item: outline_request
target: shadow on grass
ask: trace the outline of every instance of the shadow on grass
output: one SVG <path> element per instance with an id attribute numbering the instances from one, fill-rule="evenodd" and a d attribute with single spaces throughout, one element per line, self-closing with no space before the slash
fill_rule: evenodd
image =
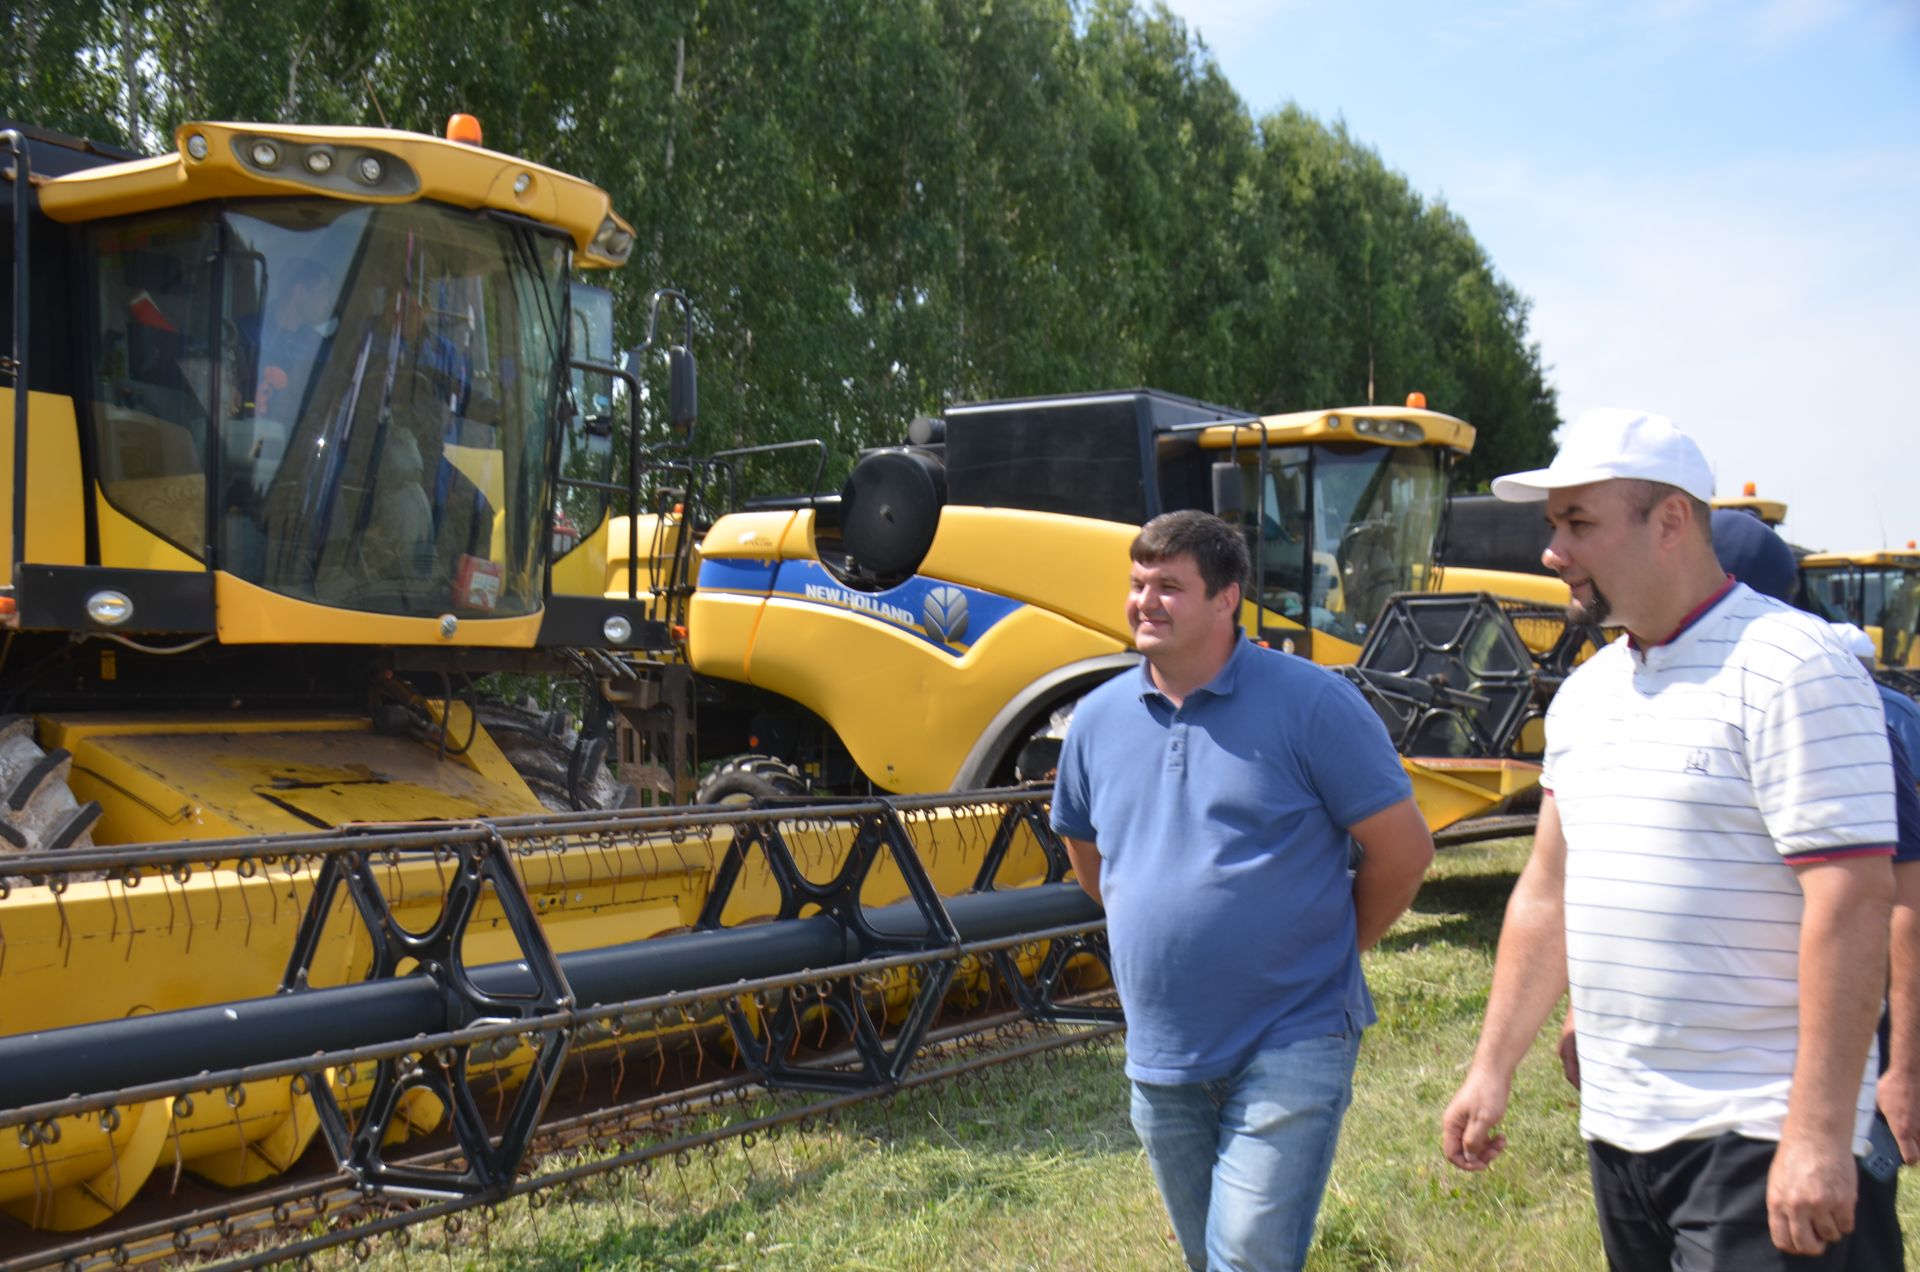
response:
<path id="1" fill-rule="evenodd" d="M 1503 870 L 1481 874 L 1458 875 L 1429 880 L 1423 885 L 1410 911 L 1431 920 L 1416 927 L 1399 926 L 1382 939 L 1377 948 L 1385 952 L 1399 952 L 1436 943 L 1490 950 L 1496 945 L 1508 897 L 1517 879 L 1517 873 Z"/>

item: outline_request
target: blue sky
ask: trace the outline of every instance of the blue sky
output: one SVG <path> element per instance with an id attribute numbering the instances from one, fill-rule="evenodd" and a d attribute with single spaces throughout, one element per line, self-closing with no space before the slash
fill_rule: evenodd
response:
<path id="1" fill-rule="evenodd" d="M 1632 405 L 1669 414 L 1704 444 L 1725 494 L 1750 481 L 1791 506 L 1785 530 L 1797 543 L 1837 550 L 1902 545 L 1920 532 L 1920 0 L 1655 0 L 1415 3 L 1408 0 L 1167 0 L 1202 40 L 1256 117 L 1291 102 L 1346 127 L 1421 191 L 1463 215 L 1501 273 L 1534 302 L 1532 324 L 1567 420 L 1589 405 Z"/>

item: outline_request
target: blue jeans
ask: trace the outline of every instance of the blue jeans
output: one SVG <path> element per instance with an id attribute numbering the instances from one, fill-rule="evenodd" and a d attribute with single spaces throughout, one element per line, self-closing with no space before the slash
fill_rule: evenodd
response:
<path id="1" fill-rule="evenodd" d="M 1305 1260 L 1351 1090 L 1360 1039 L 1357 1032 L 1301 1040 L 1255 1053 L 1237 1073 L 1215 1081 L 1175 1086 L 1134 1082 L 1130 1113 L 1188 1265 L 1195 1272 L 1262 1272 L 1266 1269 L 1299 1269 Z"/>

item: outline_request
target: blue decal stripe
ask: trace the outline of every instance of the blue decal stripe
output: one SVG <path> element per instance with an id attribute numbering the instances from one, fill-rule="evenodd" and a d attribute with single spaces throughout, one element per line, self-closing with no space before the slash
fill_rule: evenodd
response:
<path id="1" fill-rule="evenodd" d="M 882 592 L 865 592 L 847 588 L 815 561 L 782 562 L 772 592 L 774 597 L 803 604 L 854 612 L 915 637 L 956 658 L 1006 616 L 1023 607 L 1024 603 L 982 590 L 918 576 Z"/>
<path id="2" fill-rule="evenodd" d="M 778 563 L 770 561 L 740 560 L 705 558 L 701 562 L 697 586 L 702 589 L 766 593 L 775 581 Z"/>

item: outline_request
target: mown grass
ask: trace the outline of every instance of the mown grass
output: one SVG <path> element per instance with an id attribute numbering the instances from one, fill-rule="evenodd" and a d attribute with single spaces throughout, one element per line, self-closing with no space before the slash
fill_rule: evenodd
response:
<path id="1" fill-rule="evenodd" d="M 577 1197 L 533 1209 L 520 1202 L 504 1208 L 482 1237 L 473 1221 L 449 1244 L 437 1225 L 421 1229 L 409 1250 L 379 1249 L 376 1266 L 563 1269 L 1087 1269 L 1176 1269 L 1182 1266 L 1126 1113 L 1126 1087 L 1117 1043 L 855 1110 L 820 1128 L 655 1168 L 646 1178 L 612 1174 L 589 1182 Z M 1490 1172 L 1470 1177 L 1453 1170 L 1437 1154 L 1437 1122 L 1477 1037 L 1502 909 L 1528 844 L 1518 839 L 1447 850 L 1412 910 L 1367 961 L 1382 1023 L 1369 1033 L 1309 1267 L 1317 1272 L 1594 1269 L 1604 1265 L 1592 1216 L 1574 1092 L 1563 1083 L 1547 1031 L 1523 1064 L 1506 1125 L 1511 1147 Z M 1901 1205 L 1910 1258 L 1920 1258 L 1920 1191 L 1908 1186 Z"/>

